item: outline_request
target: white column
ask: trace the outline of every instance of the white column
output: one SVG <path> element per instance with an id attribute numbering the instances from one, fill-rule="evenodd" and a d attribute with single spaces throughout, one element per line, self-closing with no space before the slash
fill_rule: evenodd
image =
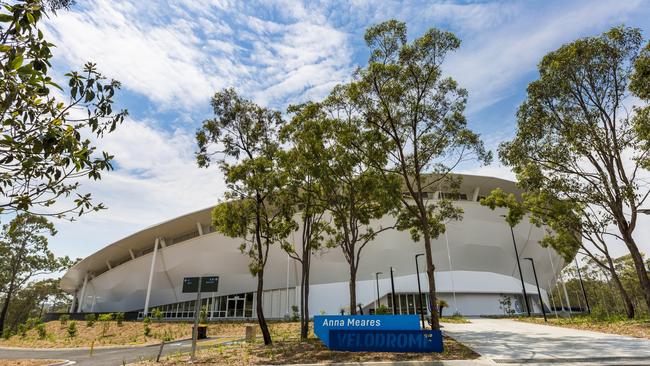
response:
<path id="1" fill-rule="evenodd" d="M 459 313 L 458 312 L 455 287 L 454 280 L 453 268 L 450 254 L 450 250 L 447 232 L 447 230 L 445 230 L 445 238 L 447 250 L 449 266 L 450 268 L 451 281 L 452 291 L 454 301 L 455 313 Z"/>
<path id="2" fill-rule="evenodd" d="M 132 260 L 136 258 L 136 257 L 132 249 L 129 249 L 129 253 L 131 257 Z"/>
<path id="3" fill-rule="evenodd" d="M 473 190 L 472 201 L 476 202 L 477 200 L 478 202 L 479 191 L 480 193 L 480 187 L 475 187 L 474 192 Z"/>
<path id="4" fill-rule="evenodd" d="M 203 229 L 201 223 L 199 222 L 197 222 L 197 229 L 200 236 L 201 236 L 205 233 L 203 233 Z"/>
<path id="5" fill-rule="evenodd" d="M 106 259 L 106 264 L 108 268 L 109 271 L 110 269 L 111 271 L 112 267 L 109 261 L 107 260 Z"/>
<path id="6" fill-rule="evenodd" d="M 85 301 L 85 296 L 88 278 L 88 273 L 86 273 L 84 277 L 84 279 L 81 292 L 81 296 L 78 302 L 78 307 L 77 312 L 81 312 Z"/>
<path id="7" fill-rule="evenodd" d="M 157 251 L 159 243 L 159 238 L 156 238 L 155 242 L 154 243 L 154 248 L 150 270 L 149 278 L 147 288 L 144 308 L 143 317 L 146 317 L 148 313 L 149 302 L 150 298 L 150 294 L 153 277 L 154 272 L 157 253 Z"/>
<path id="8" fill-rule="evenodd" d="M 69 313 L 74 313 L 75 307 L 77 300 L 78 293 L 76 290 L 73 295 L 73 296 L 70 308 L 69 309 Z"/>

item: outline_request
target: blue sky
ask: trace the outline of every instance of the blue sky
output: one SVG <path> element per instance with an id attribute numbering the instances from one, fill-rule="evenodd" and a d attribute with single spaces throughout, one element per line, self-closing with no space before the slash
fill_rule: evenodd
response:
<path id="1" fill-rule="evenodd" d="M 85 61 L 95 61 L 103 73 L 123 84 L 115 106 L 129 109 L 130 117 L 116 132 L 98 143 L 101 148 L 115 155 L 115 171 L 106 174 L 101 182 L 84 183 L 82 191 L 91 193 L 108 206 L 108 210 L 83 216 L 76 222 L 56 222 L 60 232 L 50 243 L 56 254 L 82 257 L 134 231 L 187 212 L 210 206 L 219 200 L 224 190 L 220 173 L 215 169 L 198 169 L 194 160 L 194 133 L 204 119 L 212 116 L 208 100 L 217 89 L 232 87 L 260 104 L 283 110 L 290 104 L 324 97 L 335 84 L 347 81 L 354 69 L 365 65 L 368 55 L 363 39 L 364 30 L 372 24 L 393 18 L 406 22 L 411 40 L 432 26 L 451 31 L 462 39 L 462 47 L 447 59 L 444 70 L 470 92 L 467 115 L 470 126 L 481 135 L 490 149 L 514 135 L 516 107 L 524 100 L 526 85 L 537 77 L 536 64 L 544 54 L 576 38 L 598 34 L 618 24 L 642 28 L 646 37 L 650 31 L 650 1 L 430 1 L 396 2 L 344 1 L 326 2 L 185 0 L 165 1 L 117 0 L 81 0 L 69 11 L 62 11 L 45 22 L 46 34 L 57 47 L 54 52 L 54 67 L 59 76 L 71 69 L 79 70 Z M 466 172 L 512 178 L 512 172 L 496 163 L 487 167 L 464 166 Z M 638 237 L 650 237 L 650 220 L 640 224 Z"/>

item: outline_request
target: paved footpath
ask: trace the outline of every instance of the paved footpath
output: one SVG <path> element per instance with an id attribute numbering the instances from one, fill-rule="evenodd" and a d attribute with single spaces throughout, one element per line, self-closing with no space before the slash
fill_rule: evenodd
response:
<path id="1" fill-rule="evenodd" d="M 478 318 L 470 320 L 470 324 L 453 324 L 445 323 L 443 330 L 446 334 L 470 347 L 478 353 L 498 364 L 557 365 L 650 365 L 650 340 L 609 334 L 514 321 L 515 320 Z"/>

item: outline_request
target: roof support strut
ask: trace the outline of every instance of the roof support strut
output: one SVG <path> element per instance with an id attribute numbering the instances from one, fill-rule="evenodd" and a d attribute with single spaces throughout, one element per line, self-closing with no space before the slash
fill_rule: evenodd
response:
<path id="1" fill-rule="evenodd" d="M 78 302 L 78 307 L 77 312 L 82 312 L 82 308 L 84 304 L 85 297 L 87 284 L 88 278 L 88 273 L 86 273 L 84 277 L 84 279 L 82 287 L 81 294 L 80 298 Z"/>
<path id="2" fill-rule="evenodd" d="M 149 316 L 148 315 L 148 311 L 150 296 L 151 288 L 153 277 L 154 272 L 157 253 L 158 246 L 160 241 L 157 237 L 154 243 L 154 248 L 150 270 L 150 272 L 148 282 L 144 307 L 143 317 Z"/>

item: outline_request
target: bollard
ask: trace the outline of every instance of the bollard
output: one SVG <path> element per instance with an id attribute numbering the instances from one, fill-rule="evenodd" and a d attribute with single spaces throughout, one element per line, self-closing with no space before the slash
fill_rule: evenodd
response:
<path id="1" fill-rule="evenodd" d="M 245 338 L 246 342 L 254 342 L 256 337 L 256 327 L 254 326 L 246 326 L 246 331 Z"/>

